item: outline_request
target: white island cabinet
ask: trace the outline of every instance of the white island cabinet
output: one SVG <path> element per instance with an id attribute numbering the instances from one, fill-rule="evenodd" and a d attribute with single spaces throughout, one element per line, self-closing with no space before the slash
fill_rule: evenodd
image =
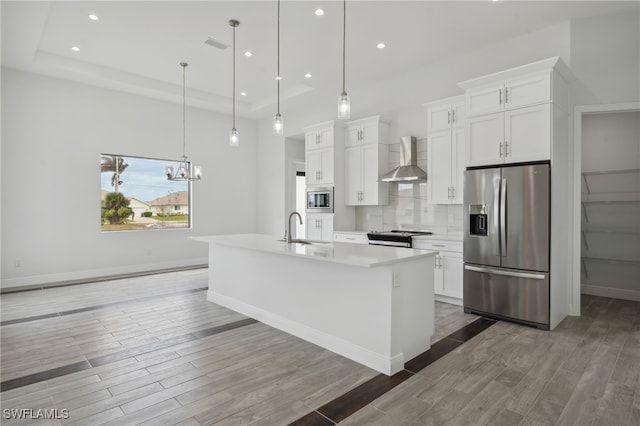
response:
<path id="1" fill-rule="evenodd" d="M 270 235 L 243 234 L 195 237 L 191 239 L 209 244 L 209 279 L 208 300 L 318 345 L 388 375 L 392 375 L 402 370 L 406 362 L 429 349 L 434 329 L 434 251 L 343 243 L 287 244 Z"/>

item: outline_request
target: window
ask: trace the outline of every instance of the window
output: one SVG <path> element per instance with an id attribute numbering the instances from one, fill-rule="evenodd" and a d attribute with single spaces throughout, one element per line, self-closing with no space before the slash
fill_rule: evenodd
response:
<path id="1" fill-rule="evenodd" d="M 177 169 L 179 162 L 174 160 L 157 159 L 109 154 L 101 154 L 101 210 L 100 215 L 102 231 L 171 229 L 191 227 L 190 212 L 191 208 L 190 185 L 189 181 L 169 181 L 165 173 L 166 166 L 172 166 Z"/>

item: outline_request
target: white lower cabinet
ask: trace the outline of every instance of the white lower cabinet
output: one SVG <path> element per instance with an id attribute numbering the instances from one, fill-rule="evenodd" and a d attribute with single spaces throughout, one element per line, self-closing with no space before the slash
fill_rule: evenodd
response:
<path id="1" fill-rule="evenodd" d="M 306 225 L 306 237 L 308 240 L 319 241 L 326 241 L 330 242 L 333 241 L 333 224 L 334 214 L 307 214 L 306 217 L 307 224 Z"/>
<path id="2" fill-rule="evenodd" d="M 434 256 L 434 289 L 437 300 L 458 305 L 462 305 L 463 290 L 463 267 L 462 242 L 458 241 L 438 240 L 420 240 L 416 238 L 413 245 L 414 248 L 419 249 L 439 251 L 438 255 Z"/>

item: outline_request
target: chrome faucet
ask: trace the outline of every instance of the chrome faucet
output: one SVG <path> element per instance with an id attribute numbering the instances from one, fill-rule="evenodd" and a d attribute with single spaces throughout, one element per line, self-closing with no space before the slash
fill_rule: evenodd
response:
<path id="1" fill-rule="evenodd" d="M 292 243 L 293 241 L 291 229 L 291 220 L 292 216 L 297 215 L 301 226 L 303 223 L 301 215 L 298 212 L 294 211 L 289 215 L 288 222 L 288 226 L 287 243 Z"/>

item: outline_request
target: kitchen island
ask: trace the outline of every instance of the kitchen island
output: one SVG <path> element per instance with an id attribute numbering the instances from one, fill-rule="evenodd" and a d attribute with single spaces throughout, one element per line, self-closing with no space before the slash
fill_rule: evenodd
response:
<path id="1" fill-rule="evenodd" d="M 194 237 L 190 239 L 209 244 L 209 285 L 207 299 L 325 348 L 390 376 L 404 368 L 404 363 L 429 349 L 434 328 L 434 251 L 343 243 L 290 244 L 268 235 L 254 234 Z"/>

